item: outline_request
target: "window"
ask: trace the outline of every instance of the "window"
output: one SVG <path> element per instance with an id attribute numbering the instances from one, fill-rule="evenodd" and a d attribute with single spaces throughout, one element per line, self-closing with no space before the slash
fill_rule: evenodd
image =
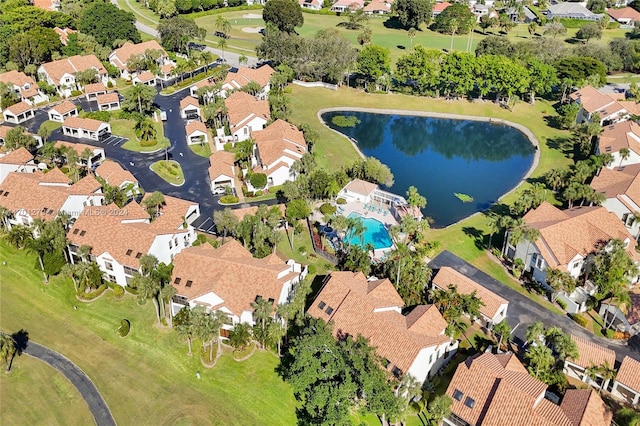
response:
<path id="1" fill-rule="evenodd" d="M 329 315 L 331 315 L 334 311 L 334 309 L 333 308 L 329 306 L 329 308 L 328 306 L 325 312 Z"/>
<path id="2" fill-rule="evenodd" d="M 80 232 L 80 236 L 84 236 L 86 233 L 87 232 L 83 230 Z"/>
<path id="3" fill-rule="evenodd" d="M 172 240 L 169 240 L 169 249 L 172 249 L 173 247 Z"/>
<path id="4" fill-rule="evenodd" d="M 179 285 L 181 281 L 181 278 L 180 277 L 176 277 L 174 281 L 175 286 L 176 285 Z"/>
<path id="5" fill-rule="evenodd" d="M 429 359 L 429 364 L 432 364 L 433 360 L 433 354 L 430 354 Z"/>
<path id="6" fill-rule="evenodd" d="M 114 270 L 113 269 L 113 266 L 111 262 L 105 262 L 105 268 L 110 271 Z"/>
<path id="7" fill-rule="evenodd" d="M 387 368 L 388 368 L 391 363 L 388 359 L 385 358 L 383 361 L 384 367 Z"/>
<path id="8" fill-rule="evenodd" d="M 116 277 L 113 275 L 109 274 L 108 276 L 107 274 L 107 280 L 111 282 L 116 282 Z"/>
<path id="9" fill-rule="evenodd" d="M 475 404 L 475 400 L 469 397 L 466 397 L 465 402 L 464 400 L 464 405 L 469 408 L 473 408 Z"/>
<path id="10" fill-rule="evenodd" d="M 538 253 L 534 253 L 532 257 L 532 262 L 534 265 L 536 269 L 541 270 L 544 268 L 544 259 Z"/>
<path id="11" fill-rule="evenodd" d="M 136 259 L 140 259 L 142 257 L 142 253 L 140 252 L 138 252 L 135 257 Z"/>
<path id="12" fill-rule="evenodd" d="M 186 287 L 191 287 L 191 286 L 193 282 L 192 280 L 188 280 L 186 283 Z"/>
<path id="13" fill-rule="evenodd" d="M 453 398 L 459 401 L 461 401 L 464 393 L 457 389 L 455 389 L 453 393 Z"/>
<path id="14" fill-rule="evenodd" d="M 129 248 L 126 252 L 126 255 L 129 256 L 132 254 L 132 250 L 130 249 Z"/>
<path id="15" fill-rule="evenodd" d="M 125 274 L 133 276 L 134 275 L 139 271 L 135 269 L 127 266 L 125 266 L 123 267 Z"/>
<path id="16" fill-rule="evenodd" d="M 322 310 L 324 310 L 324 309 L 326 305 L 326 303 L 322 301 L 320 301 L 319 305 L 318 303 L 318 308 Z"/>
<path id="17" fill-rule="evenodd" d="M 392 370 L 392 374 L 396 377 L 399 378 L 401 376 L 402 372 L 403 371 L 396 366 L 394 366 Z"/>
<path id="18" fill-rule="evenodd" d="M 75 235 L 78 234 L 79 230 L 77 228 L 73 230 L 73 234 Z"/>

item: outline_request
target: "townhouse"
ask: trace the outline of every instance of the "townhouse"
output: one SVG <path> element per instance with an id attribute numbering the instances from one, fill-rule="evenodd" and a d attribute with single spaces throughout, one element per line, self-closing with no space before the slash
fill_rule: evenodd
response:
<path id="1" fill-rule="evenodd" d="M 209 144 L 209 131 L 205 125 L 205 124 L 199 121 L 190 121 L 185 127 L 185 129 L 187 144 Z"/>
<path id="2" fill-rule="evenodd" d="M 54 86 L 60 95 L 64 97 L 70 96 L 73 90 L 82 90 L 84 86 L 76 81 L 76 73 L 94 69 L 98 81 L 105 85 L 108 85 L 109 79 L 107 71 L 99 60 L 95 55 L 76 55 L 71 57 L 43 64 L 38 69 L 38 75 L 50 85 Z"/>
<path id="3" fill-rule="evenodd" d="M 2 113 L 5 121 L 11 123 L 16 124 L 20 124 L 35 117 L 35 113 L 33 108 L 30 104 L 25 101 L 21 101 L 8 107 L 3 110 Z"/>
<path id="4" fill-rule="evenodd" d="M 54 146 L 62 151 L 64 157 L 68 150 L 73 150 L 76 154 L 78 158 L 77 164 L 88 169 L 97 167 L 97 165 L 101 163 L 106 158 L 104 149 L 100 147 L 79 143 L 75 143 L 63 141 L 57 141 Z"/>
<path id="5" fill-rule="evenodd" d="M 436 273 L 432 281 L 432 287 L 440 289 L 447 290 L 450 285 L 454 285 L 459 293 L 465 295 L 475 292 L 477 297 L 481 300 L 483 304 L 480 308 L 480 318 L 477 319 L 484 326 L 490 329 L 495 325 L 506 319 L 508 305 L 508 301 L 452 268 L 448 267 L 442 267 Z"/>
<path id="6" fill-rule="evenodd" d="M 49 120 L 58 122 L 63 123 L 67 117 L 78 116 L 78 112 L 77 108 L 75 104 L 67 100 L 66 100 L 49 109 L 47 112 Z"/>
<path id="7" fill-rule="evenodd" d="M 148 56 L 153 58 L 158 68 L 175 65 L 169 58 L 168 54 L 156 40 L 152 40 L 135 44 L 130 42 L 126 42 L 120 47 L 116 49 L 110 54 L 108 59 L 110 63 L 119 69 L 122 77 L 126 79 L 132 79 L 137 76 L 138 72 L 134 69 L 130 69 L 127 63 L 140 57 Z M 149 69 L 141 71 L 150 71 Z M 163 74 L 158 72 L 158 75 Z"/>
<path id="8" fill-rule="evenodd" d="M 404 302 L 388 279 L 368 281 L 362 273 L 346 272 L 332 272 L 326 279 L 321 289 L 307 312 L 311 316 L 333 324 L 333 334 L 337 336 L 354 337 L 361 335 L 369 340 L 379 356 L 383 359 L 383 366 L 398 378 L 408 373 L 421 383 L 440 369 L 443 365 L 457 350 L 458 343 L 445 334 L 446 323 L 435 305 L 421 305 L 414 307 L 409 313 L 403 313 Z"/>
<path id="9" fill-rule="evenodd" d="M 227 315 L 231 321 L 220 330 L 223 337 L 228 337 L 228 331 L 239 323 L 255 324 L 253 303 L 259 299 L 267 300 L 273 307 L 273 317 L 277 305 L 289 302 L 297 283 L 307 275 L 307 267 L 292 260 L 285 261 L 279 258 L 275 253 L 261 259 L 254 258 L 250 252 L 235 240 L 231 239 L 217 249 L 208 244 L 204 244 L 186 249 L 175 257 L 171 281 L 176 293 L 171 303 L 171 312 L 174 316 L 180 309 L 204 306 L 207 311 L 220 311 Z"/>
<path id="10" fill-rule="evenodd" d="M 559 405 L 545 398 L 547 385 L 530 375 L 513 353 L 495 354 L 489 352 L 472 356 L 458 366 L 446 392 L 453 402 L 450 414 L 443 419 L 446 426 L 479 426 L 483 425 L 540 426 L 611 426 L 612 414 L 595 390 L 589 389 L 584 390 L 576 389 L 567 390 L 563 399 Z"/>
<path id="11" fill-rule="evenodd" d="M 252 138 L 252 131 L 262 130 L 266 125 L 270 119 L 270 114 L 269 105 L 267 100 L 259 100 L 245 92 L 238 91 L 233 93 L 224 100 L 227 111 L 227 117 L 228 131 L 223 127 L 217 129 L 216 145 L 216 149 L 220 150 L 224 149 L 224 144 L 228 142 L 232 143 L 246 140 Z"/>
<path id="12" fill-rule="evenodd" d="M 202 116 L 202 109 L 197 99 L 190 96 L 187 96 L 181 100 L 179 105 L 180 113 L 181 117 L 185 119 L 200 119 Z"/>
<path id="13" fill-rule="evenodd" d="M 112 111 L 121 109 L 120 100 L 118 93 L 114 92 L 105 94 L 101 94 L 96 97 L 96 101 L 98 105 L 98 111 Z"/>
<path id="14" fill-rule="evenodd" d="M 260 91 L 254 95 L 260 99 L 266 99 L 270 89 L 270 81 L 271 77 L 275 71 L 272 67 L 266 64 L 258 68 L 252 68 L 244 67 L 232 68 L 228 74 L 227 74 L 217 95 L 224 98 L 231 94 L 231 92 L 240 90 L 252 82 L 256 83 L 260 86 Z"/>
<path id="15" fill-rule="evenodd" d="M 232 152 L 222 151 L 213 152 L 209 159 L 210 165 L 208 171 L 211 189 L 214 194 L 224 191 L 227 187 L 235 191 L 240 184 L 236 184 L 237 174 L 235 163 L 235 156 Z"/>
<path id="16" fill-rule="evenodd" d="M 637 408 L 640 407 L 640 362 L 626 355 L 619 368 L 611 391 L 612 395 L 622 399 Z"/>
<path id="17" fill-rule="evenodd" d="M 129 197 L 133 197 L 141 192 L 141 188 L 138 181 L 130 171 L 126 170 L 117 162 L 110 160 L 106 160 L 101 162 L 95 170 L 95 175 L 105 180 L 107 184 L 123 189 Z"/>
<path id="18" fill-rule="evenodd" d="M 32 104 L 36 104 L 49 101 L 49 97 L 40 91 L 38 86 L 33 78 L 21 72 L 14 70 L 0 73 L 0 82 L 11 85 L 14 92 L 18 95 L 20 100 Z"/>
<path id="19" fill-rule="evenodd" d="M 622 121 L 628 120 L 630 116 L 626 108 L 618 102 L 616 98 L 608 94 L 602 93 L 591 86 L 586 86 L 569 95 L 570 99 L 580 105 L 580 109 L 577 118 L 577 123 L 590 122 L 592 117 L 596 113 L 600 116 L 600 125 L 607 125 L 616 123 Z"/>
<path id="20" fill-rule="evenodd" d="M 109 123 L 93 119 L 76 117 L 77 116 L 70 116 L 65 119 L 62 126 L 62 131 L 64 135 L 76 138 L 87 138 L 96 141 L 100 141 L 107 138 L 111 135 L 111 128 Z"/>
<path id="21" fill-rule="evenodd" d="M 578 358 L 566 358 L 564 365 L 563 372 L 567 375 L 582 381 L 598 389 L 608 390 L 609 384 L 609 380 L 603 378 L 599 373 L 595 379 L 590 378 L 587 370 L 592 367 L 606 367 L 613 369 L 615 365 L 615 352 L 592 341 L 571 334 L 571 339 L 576 345 L 578 352 Z"/>
<path id="22" fill-rule="evenodd" d="M 0 185 L 11 172 L 33 173 L 39 170 L 34 160 L 34 156 L 23 146 L 4 154 L 0 154 Z"/>
<path id="23" fill-rule="evenodd" d="M 163 204 L 151 215 L 140 203 L 132 202 L 120 209 L 114 204 L 106 206 L 87 206 L 81 213 L 67 234 L 69 255 L 73 262 L 79 261 L 79 249 L 83 246 L 89 247 L 91 259 L 96 261 L 106 280 L 125 287 L 140 268 L 140 259 L 147 254 L 155 256 L 159 261 L 167 264 L 171 263 L 174 257 L 184 249 L 191 246 L 197 237 L 195 229 L 189 224 L 200 215 L 198 203 L 165 196 Z"/>
<path id="24" fill-rule="evenodd" d="M 37 149 L 44 145 L 42 137 L 36 134 L 31 133 L 27 131 L 24 127 L 12 127 L 4 125 L 0 125 L 0 146 L 6 146 L 7 139 L 9 136 L 9 132 L 16 132 L 20 131 L 24 134 L 31 136 L 35 141 L 34 145 Z"/>
<path id="25" fill-rule="evenodd" d="M 606 167 L 611 168 L 626 166 L 633 164 L 640 164 L 640 127 L 636 122 L 629 120 L 605 126 L 603 132 L 599 135 L 596 149 L 598 154 L 611 154 L 614 160 Z M 621 152 L 626 153 L 622 156 Z"/>

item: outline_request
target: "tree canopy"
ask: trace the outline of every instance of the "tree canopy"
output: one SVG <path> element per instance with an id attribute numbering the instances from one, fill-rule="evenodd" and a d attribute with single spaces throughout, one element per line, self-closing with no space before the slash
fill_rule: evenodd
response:
<path id="1" fill-rule="evenodd" d="M 433 25 L 434 30 L 442 33 L 451 34 L 466 34 L 474 28 L 476 21 L 476 17 L 469 9 L 468 5 L 460 3 L 456 3 L 448 7 L 437 16 Z"/>
<path id="2" fill-rule="evenodd" d="M 203 39 L 206 34 L 206 30 L 197 26 L 194 20 L 180 17 L 174 17 L 167 19 L 161 19 L 158 25 L 158 31 L 161 41 L 162 46 L 168 50 L 181 53 L 187 53 L 187 46 L 190 40 L 197 39 Z"/>
<path id="3" fill-rule="evenodd" d="M 273 25 L 281 31 L 289 33 L 295 32 L 295 28 L 303 25 L 304 21 L 300 5 L 294 0 L 270 0 L 265 3 L 262 13 L 263 19 L 265 23 Z"/>
<path id="4" fill-rule="evenodd" d="M 433 2 L 430 0 L 396 0 L 393 4 L 393 11 L 401 25 L 406 28 L 412 28 L 419 29 L 420 25 L 424 23 L 428 23 L 431 16 L 433 6 Z"/>
<path id="5" fill-rule="evenodd" d="M 128 40 L 134 43 L 141 43 L 141 37 L 135 26 L 135 17 L 133 13 L 122 10 L 112 3 L 97 2 L 90 4 L 78 19 L 78 28 L 80 32 L 91 35 L 95 38 L 97 42 L 104 46 L 112 47 L 116 40 Z"/>

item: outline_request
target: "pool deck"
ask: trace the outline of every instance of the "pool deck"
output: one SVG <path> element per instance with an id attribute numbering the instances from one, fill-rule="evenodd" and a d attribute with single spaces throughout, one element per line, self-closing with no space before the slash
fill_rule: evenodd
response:
<path id="1" fill-rule="evenodd" d="M 350 201 L 345 204 L 338 205 L 338 211 L 335 213 L 348 217 L 352 212 L 361 215 L 362 217 L 375 219 L 382 223 L 388 231 L 391 226 L 394 226 L 399 224 L 393 215 L 385 205 L 373 202 L 369 203 L 366 203 L 367 206 L 374 206 L 376 209 L 368 209 L 365 207 L 365 203 L 352 201 Z M 374 261 L 383 260 L 387 253 L 394 249 L 393 244 L 391 247 L 374 250 Z"/>

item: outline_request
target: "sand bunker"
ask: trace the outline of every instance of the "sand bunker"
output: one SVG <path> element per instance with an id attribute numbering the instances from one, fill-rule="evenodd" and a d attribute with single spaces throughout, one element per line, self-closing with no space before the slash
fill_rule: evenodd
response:
<path id="1" fill-rule="evenodd" d="M 242 31 L 246 33 L 258 33 L 264 28 L 262 27 L 242 27 Z"/>
<path id="2" fill-rule="evenodd" d="M 262 19 L 262 15 L 261 14 L 249 13 L 247 14 L 242 15 L 242 18 L 249 19 Z"/>

